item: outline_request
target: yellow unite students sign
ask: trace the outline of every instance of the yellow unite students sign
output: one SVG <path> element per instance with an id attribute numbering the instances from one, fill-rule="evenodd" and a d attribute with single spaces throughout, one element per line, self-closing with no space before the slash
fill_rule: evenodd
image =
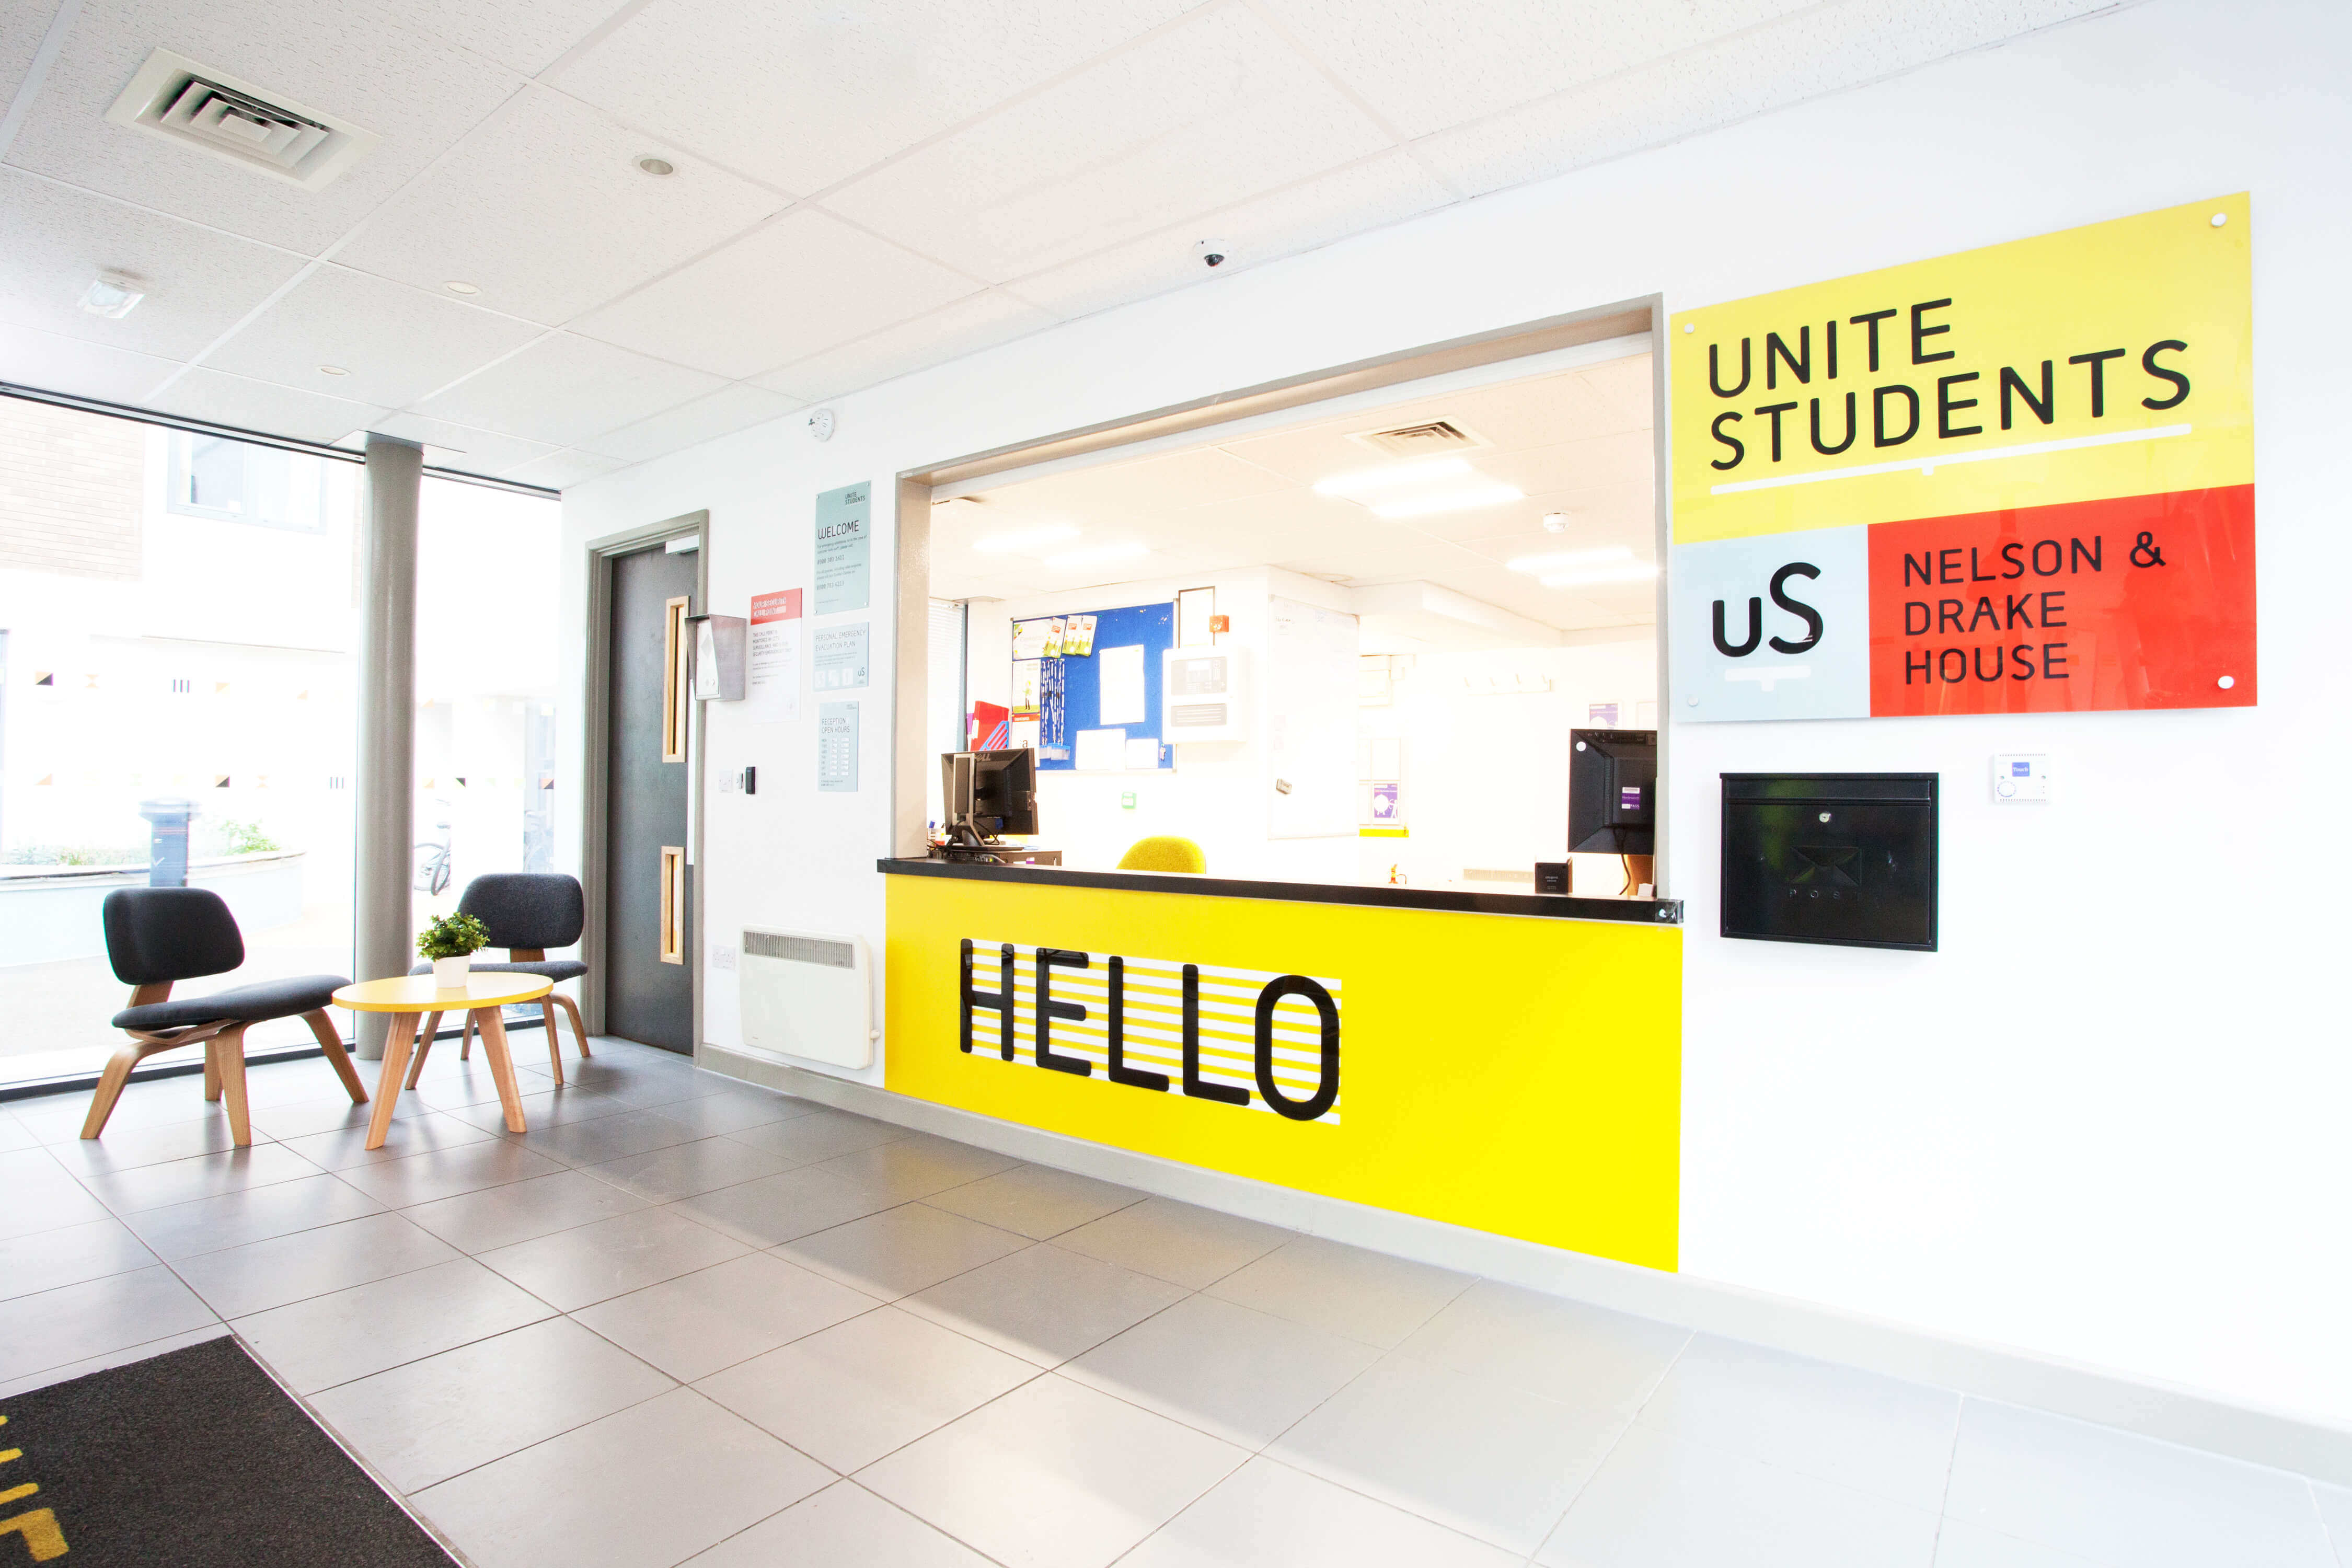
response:
<path id="1" fill-rule="evenodd" d="M 1691 721 L 2252 704 L 2255 699 L 2250 213 L 2242 194 L 1695 310 L 1675 316 L 1670 328 L 1675 711 Z"/>

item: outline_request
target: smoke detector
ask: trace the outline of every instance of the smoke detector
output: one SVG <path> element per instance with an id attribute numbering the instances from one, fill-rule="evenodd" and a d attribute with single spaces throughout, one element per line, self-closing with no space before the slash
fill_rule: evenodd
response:
<path id="1" fill-rule="evenodd" d="M 1351 434 L 1349 440 L 1390 456 L 1411 458 L 1438 452 L 1450 452 L 1489 446 L 1488 440 L 1444 420 L 1434 420 L 1385 430 Z"/>
<path id="2" fill-rule="evenodd" d="M 109 121 L 150 132 L 310 189 L 319 189 L 332 181 L 377 141 L 375 134 L 266 91 L 250 83 L 160 48 L 152 52 L 106 114 Z"/>

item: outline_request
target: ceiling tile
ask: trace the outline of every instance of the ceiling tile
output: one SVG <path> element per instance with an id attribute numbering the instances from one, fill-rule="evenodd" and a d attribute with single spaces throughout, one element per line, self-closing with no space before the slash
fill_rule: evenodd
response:
<path id="1" fill-rule="evenodd" d="M 192 357 L 301 268 L 301 258 L 9 169 L 0 167 L 0 319 L 113 347 L 175 358 Z M 78 299 L 100 269 L 117 268 L 145 280 L 149 295 L 124 318 L 111 321 L 79 310 Z"/>
<path id="2" fill-rule="evenodd" d="M 617 470 L 626 465 L 618 460 L 576 450 L 567 450 L 520 465 L 495 477 L 559 490 Z"/>
<path id="3" fill-rule="evenodd" d="M 924 368 L 950 361 L 1055 324 L 1055 316 L 1002 291 L 991 289 L 958 300 L 921 317 L 887 328 L 757 378 L 759 384 L 807 402 L 845 395 Z"/>
<path id="4" fill-rule="evenodd" d="M 737 382 L 698 399 L 582 443 L 588 451 L 632 463 L 655 458 L 780 417 L 803 405 L 801 400 Z"/>
<path id="5" fill-rule="evenodd" d="M 756 177 L 801 195 L 812 194 L 1182 14 L 1202 0 L 892 0 L 886 4 L 843 4 L 838 0 L 787 0 L 751 6 L 735 0 L 655 0 L 555 79 L 559 86 Z"/>
<path id="6" fill-rule="evenodd" d="M 785 205 L 784 198 L 635 131 L 558 93 L 536 88 L 520 95 L 466 138 L 450 158 L 372 217 L 337 260 L 435 291 L 455 279 L 478 287 L 478 304 L 550 324 L 561 323 L 737 235 Z M 667 177 L 650 177 L 635 167 L 637 156 L 651 153 L 667 158 L 677 171 Z"/>
<path id="7" fill-rule="evenodd" d="M 1022 277 L 1138 235 L 1163 229 L 1171 219 L 1217 208 L 1370 154 L 1390 144 L 1382 132 L 1251 13 L 1234 7 L 1209 9 L 846 185 L 825 205 L 922 252 L 997 281 Z"/>
<path id="8" fill-rule="evenodd" d="M 21 88 L 26 73 L 58 10 L 57 0 L 30 4 L 21 2 L 0 8 L 0 106 L 9 103 Z"/>
<path id="9" fill-rule="evenodd" d="M 516 74 L 459 46 L 404 26 L 370 0 L 311 0 L 295 6 L 257 0 L 123 0 L 84 6 L 7 156 L 8 163 L 289 248 L 316 253 L 417 174 L 521 85 Z M 305 107 L 356 123 L 383 138 L 327 187 L 312 190 L 142 130 L 112 124 L 104 115 L 123 87 L 158 45 Z"/>
<path id="10" fill-rule="evenodd" d="M 1453 195 L 1406 152 L 1383 153 L 1146 237 L 1009 283 L 1006 290 L 1064 317 L 1074 317 L 1192 284 L 1210 284 L 1252 267 L 1412 216 L 1451 202 Z M 1213 274 L 1193 251 L 1199 237 L 1215 237 L 1228 248 L 1228 263 Z"/>
<path id="11" fill-rule="evenodd" d="M 492 476 L 517 465 L 554 455 L 560 449 L 550 445 L 400 412 L 378 421 L 373 428 L 385 435 L 426 445 L 428 464 Z"/>
<path id="12" fill-rule="evenodd" d="M 617 0 L 404 0 L 401 13 L 409 22 L 527 76 L 537 76 L 608 18 L 617 7 Z"/>
<path id="13" fill-rule="evenodd" d="M 657 413 L 722 385 L 719 378 L 568 333 L 555 332 L 418 405 L 415 411 L 426 416 L 558 446 L 568 446 L 596 432 Z"/>
<path id="14" fill-rule="evenodd" d="M 803 207 L 621 301 L 593 312 L 575 323 L 575 330 L 604 341 L 639 349 L 735 379 L 766 372 L 974 292 L 982 286 L 814 208 Z"/>
<path id="15" fill-rule="evenodd" d="M 2103 8 L 2102 0 L 2017 0 L 2016 4 L 1986 5 L 1979 0 L 1850 0 L 1810 7 L 1665 59 L 1426 138 L 1417 145 L 1465 191 L 1486 192 L 1580 167 L 1907 69 L 1939 58 Z"/>
<path id="16" fill-rule="evenodd" d="M 321 266 L 205 361 L 222 370 L 311 390 L 326 390 L 380 406 L 402 407 L 527 342 L 544 329 L 371 276 L 328 265 Z M 330 378 L 318 368 L 324 364 L 341 366 L 349 374 Z"/>
<path id="17" fill-rule="evenodd" d="M 1356 0 L 1260 0 L 1311 50 L 1407 136 L 1419 136 L 1633 67 L 1816 4 L 1816 0 L 1685 0 L 1674 5 L 1527 4 L 1522 0 L 1404 0 L 1368 6 Z"/>
<path id="18" fill-rule="evenodd" d="M 136 403 L 179 367 L 176 362 L 23 327 L 0 323 L 0 382 L 115 403 Z"/>
<path id="19" fill-rule="evenodd" d="M 321 443 L 331 443 L 353 430 L 373 427 L 389 410 L 343 399 L 200 367 L 189 370 L 163 393 L 143 401 L 151 408 L 249 430 Z"/>

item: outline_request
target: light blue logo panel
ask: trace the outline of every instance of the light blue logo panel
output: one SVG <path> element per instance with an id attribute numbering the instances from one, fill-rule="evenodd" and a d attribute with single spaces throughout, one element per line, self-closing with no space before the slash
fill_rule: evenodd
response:
<path id="1" fill-rule="evenodd" d="M 1671 612 L 1673 716 L 1683 722 L 1868 717 L 1870 710 L 1867 528 L 1853 527 L 1779 533 L 1674 547 Z"/>

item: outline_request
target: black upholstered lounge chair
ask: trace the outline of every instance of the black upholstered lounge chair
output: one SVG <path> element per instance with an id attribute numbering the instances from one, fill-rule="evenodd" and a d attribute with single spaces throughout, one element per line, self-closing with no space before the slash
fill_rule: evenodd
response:
<path id="1" fill-rule="evenodd" d="M 354 1104 L 369 1098 L 326 1009 L 335 990 L 350 983 L 344 976 L 320 974 L 264 981 L 195 998 L 171 999 L 175 982 L 236 970 L 246 959 L 241 932 L 223 899 L 209 889 L 191 888 L 131 888 L 110 892 L 101 909 L 110 961 L 119 980 L 133 987 L 130 1006 L 113 1016 L 111 1025 L 129 1033 L 133 1043 L 114 1055 L 100 1079 L 80 1137 L 100 1137 L 136 1062 L 157 1052 L 200 1042 L 205 1047 L 205 1090 L 207 1100 L 225 1100 L 235 1144 L 252 1143 L 245 1084 L 243 1036 L 256 1023 L 299 1016 L 306 1020 Z"/>
<path id="2" fill-rule="evenodd" d="M 488 947 L 508 949 L 509 962 L 476 963 L 470 967 L 485 973 L 527 973 L 559 983 L 584 975 L 588 966 L 575 960 L 549 960 L 545 951 L 579 942 L 584 925 L 584 898 L 580 882 L 566 874 L 504 873 L 477 877 L 466 887 L 457 910 L 480 921 L 488 931 Z M 560 1086 L 565 1081 L 554 1011 L 560 1005 L 569 1016 L 581 1058 L 591 1058 L 580 1013 L 571 997 L 552 991 L 540 1002 L 554 1079 Z M 430 1015 L 418 1033 L 418 1047 L 405 1087 L 416 1086 L 442 1015 Z M 461 1060 L 468 1057 L 475 1026 L 469 1011 L 461 1041 Z M 410 971 L 414 974 L 429 973 L 433 965 L 424 962 Z"/>

